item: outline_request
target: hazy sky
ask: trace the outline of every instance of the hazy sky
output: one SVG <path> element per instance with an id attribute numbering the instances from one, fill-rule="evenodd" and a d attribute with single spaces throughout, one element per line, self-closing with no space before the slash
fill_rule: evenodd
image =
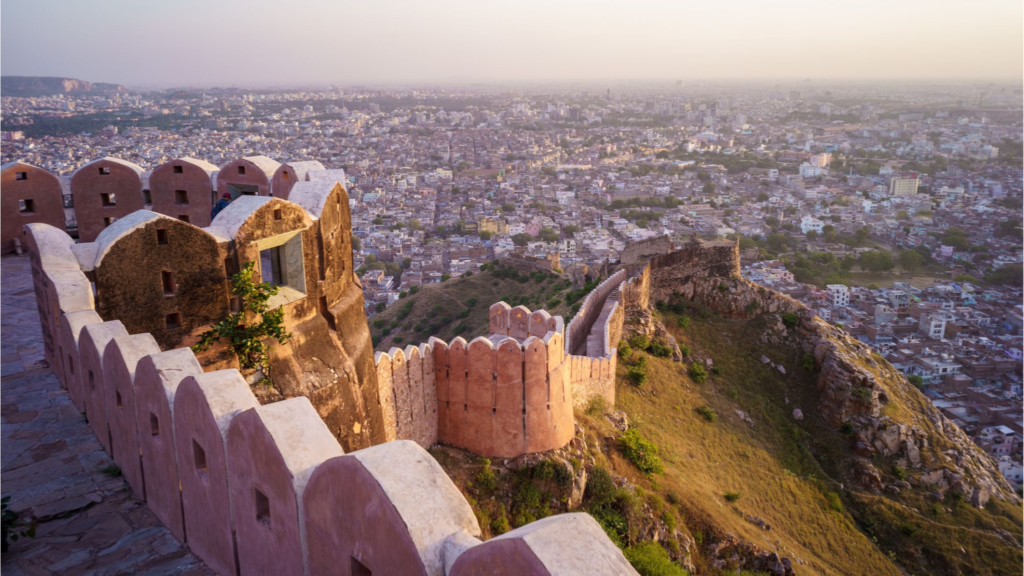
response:
<path id="1" fill-rule="evenodd" d="M 1024 65 L 1024 1 L 1015 0 L 848 0 L 839 3 L 817 0 L 612 0 L 357 0 L 291 0 L 3 0 L 0 16 L 0 72 L 5 75 L 64 76 L 136 86 L 284 85 L 305 83 L 400 82 L 490 80 L 731 79 L 832 78 L 921 78 L 1020 79 Z"/>

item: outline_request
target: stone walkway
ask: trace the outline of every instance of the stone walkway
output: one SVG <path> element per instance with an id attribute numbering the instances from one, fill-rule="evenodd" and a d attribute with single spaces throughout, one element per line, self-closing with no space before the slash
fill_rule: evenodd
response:
<path id="1" fill-rule="evenodd" d="M 208 574 L 213 573 L 162 526 L 145 504 L 133 498 L 128 486 L 80 413 L 76 410 L 44 358 L 42 336 L 33 289 L 29 261 L 25 255 L 0 258 L 0 435 L 2 439 L 0 474 L 0 491 L 4 497 L 11 496 L 10 508 L 38 520 L 37 536 L 12 543 L 0 566 L 4 576 L 21 575 Z"/>

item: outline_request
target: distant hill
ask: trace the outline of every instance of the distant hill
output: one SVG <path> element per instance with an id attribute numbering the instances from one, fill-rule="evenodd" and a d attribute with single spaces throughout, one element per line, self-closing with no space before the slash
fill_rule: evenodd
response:
<path id="1" fill-rule="evenodd" d="M 21 97 L 44 96 L 69 93 L 86 92 L 107 92 L 126 91 L 126 88 L 118 84 L 104 83 L 93 83 L 71 78 L 51 77 L 13 76 L 1 76 L 0 81 L 0 96 Z"/>

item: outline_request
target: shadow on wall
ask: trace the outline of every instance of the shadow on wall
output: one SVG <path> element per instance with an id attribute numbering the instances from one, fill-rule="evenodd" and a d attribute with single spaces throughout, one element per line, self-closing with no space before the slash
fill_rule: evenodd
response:
<path id="1" fill-rule="evenodd" d="M 70 237 L 44 225 L 29 225 L 27 236 L 40 319 L 58 379 L 80 409 L 84 409 L 105 448 L 125 473 L 136 497 L 145 500 L 160 520 L 218 574 L 492 574 L 494 566 L 513 567 L 516 574 L 636 574 L 592 517 L 570 513 L 538 521 L 485 543 L 479 542 L 480 528 L 469 504 L 433 458 L 415 442 L 398 440 L 346 454 L 305 396 L 260 406 L 240 372 L 231 369 L 205 372 L 189 348 L 160 351 L 150 333 L 129 335 L 118 320 L 103 322 L 95 312 L 84 273 L 75 267 Z M 534 354 L 547 354 L 541 340 L 533 337 Z"/>

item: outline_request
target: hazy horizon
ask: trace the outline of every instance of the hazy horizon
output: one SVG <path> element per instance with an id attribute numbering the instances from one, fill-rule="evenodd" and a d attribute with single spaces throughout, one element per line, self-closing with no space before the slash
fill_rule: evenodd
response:
<path id="1" fill-rule="evenodd" d="M 103 0 L 59 5 L 49 0 L 6 0 L 0 9 L 0 65 L 3 75 L 72 77 L 92 82 L 111 82 L 133 87 L 211 86 L 276 87 L 337 84 L 504 83 L 699 81 L 1018 81 L 1024 67 L 1024 3 L 1005 0 L 983 0 L 976 3 L 868 0 L 845 6 L 823 5 L 805 0 L 770 3 L 742 0 L 716 4 L 649 1 L 630 3 L 528 0 L 510 5 L 457 0 L 376 2 L 333 2 L 318 0 L 287 6 L 265 1 L 205 3 L 189 0 L 166 4 Z"/>

